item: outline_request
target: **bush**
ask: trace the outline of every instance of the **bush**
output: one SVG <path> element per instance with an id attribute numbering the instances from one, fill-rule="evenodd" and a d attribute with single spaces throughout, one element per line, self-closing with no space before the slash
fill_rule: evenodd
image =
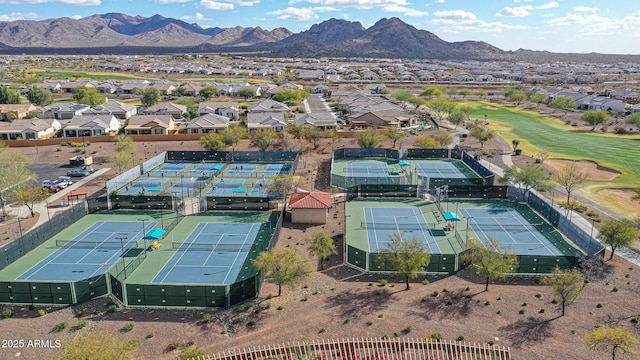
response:
<path id="1" fill-rule="evenodd" d="M 439 293 L 438 291 L 434 291 L 432 294 L 433 297 L 437 297 Z"/>
<path id="2" fill-rule="evenodd" d="M 545 313 L 545 309 L 543 308 L 542 307 L 539 311 L 539 313 Z"/>
<path id="3" fill-rule="evenodd" d="M 98 309 L 97 308 L 94 312 L 95 315 L 100 315 L 102 314 L 102 310 Z"/>
<path id="4" fill-rule="evenodd" d="M 525 314 L 525 309 L 521 309 L 520 311 L 519 309 L 519 314 Z"/>
<path id="5" fill-rule="evenodd" d="M 384 314 L 380 314 L 379 313 L 378 318 L 384 318 Z"/>
<path id="6" fill-rule="evenodd" d="M 618 287 L 616 287 L 614 286 L 612 290 L 612 292 L 618 292 Z"/>
<path id="7" fill-rule="evenodd" d="M 252 320 L 253 321 L 249 321 L 247 324 L 247 326 L 252 327 L 254 327 L 256 324 L 256 322 Z"/>
<path id="8" fill-rule="evenodd" d="M 413 326 L 412 325 L 408 325 L 404 328 L 403 332 L 406 334 L 410 333 L 413 329 Z"/>
<path id="9" fill-rule="evenodd" d="M 380 286 L 384 286 L 383 287 L 387 285 L 388 283 L 389 282 L 385 279 L 381 279 L 383 280 L 380 280 Z"/>
<path id="10" fill-rule="evenodd" d="M 245 312 L 251 308 L 253 306 L 250 304 L 245 304 L 236 308 L 236 312 L 238 313 L 242 313 Z"/>
<path id="11" fill-rule="evenodd" d="M 155 336 L 155 332 L 152 332 L 150 333 L 146 336 L 148 339 L 156 337 Z"/>
<path id="12" fill-rule="evenodd" d="M 326 332 L 326 328 L 322 327 L 321 329 L 320 327 L 319 333 L 323 333 Z"/>
<path id="13" fill-rule="evenodd" d="M 238 317 L 237 317 L 233 319 L 232 322 L 234 324 L 239 324 L 241 321 L 242 320 Z"/>
<path id="14" fill-rule="evenodd" d="M 631 318 L 630 322 L 634 324 L 637 324 L 639 320 L 638 321 L 638 317 L 635 317 Z"/>
<path id="15" fill-rule="evenodd" d="M 603 306 L 603 304 L 601 303 L 599 303 L 595 306 L 598 308 L 602 308 Z"/>
<path id="16" fill-rule="evenodd" d="M 557 304 L 560 302 L 558 300 L 554 298 L 555 299 L 552 299 L 551 303 L 553 304 Z"/>
<path id="17" fill-rule="evenodd" d="M 76 327 L 78 330 L 81 329 L 85 328 L 87 324 L 87 321 L 86 320 L 83 320 L 79 321 L 77 326 Z"/>
<path id="18" fill-rule="evenodd" d="M 352 319 L 348 318 L 346 319 L 345 319 L 344 323 L 346 324 L 351 322 L 351 320 Z"/>
<path id="19" fill-rule="evenodd" d="M 109 313 L 113 313 L 117 312 L 117 306 L 115 305 L 109 305 L 108 310 Z"/>
<path id="20" fill-rule="evenodd" d="M 430 282 L 427 280 L 423 280 L 422 283 L 424 285 L 428 285 Z"/>
<path id="21" fill-rule="evenodd" d="M 203 316 L 202 322 L 205 323 L 209 323 L 211 321 L 212 315 L 208 313 L 205 313 Z"/>
<path id="22" fill-rule="evenodd" d="M 447 288 L 443 288 L 442 291 L 444 293 L 448 292 L 448 289 Z"/>
<path id="23" fill-rule="evenodd" d="M 464 335 L 460 335 L 457 337 L 457 341 L 464 341 L 465 338 Z"/>
<path id="24" fill-rule="evenodd" d="M 134 329 L 135 325 L 135 323 L 131 322 L 130 322 L 126 324 L 123 329 L 127 331 L 130 331 Z"/>
<path id="25" fill-rule="evenodd" d="M 84 312 L 82 310 L 78 310 L 76 313 L 76 317 L 80 317 L 83 316 Z"/>
<path id="26" fill-rule="evenodd" d="M 368 320 L 367 323 L 368 326 L 372 326 L 374 324 L 374 320 Z"/>
<path id="27" fill-rule="evenodd" d="M 485 306 L 489 306 L 490 305 L 490 301 L 486 301 L 484 304 Z"/>
<path id="28" fill-rule="evenodd" d="M 277 310 L 283 310 L 283 306 L 279 306 L 278 305 Z"/>
<path id="29" fill-rule="evenodd" d="M 58 324 L 53 328 L 53 332 L 58 332 L 63 330 L 67 328 L 68 326 L 68 322 L 63 322 Z"/>
<path id="30" fill-rule="evenodd" d="M 538 293 L 534 296 L 537 298 L 542 298 L 542 294 Z"/>
<path id="31" fill-rule="evenodd" d="M 202 349 L 198 347 L 189 347 L 183 349 L 178 357 L 182 360 L 193 359 L 203 357 L 205 356 L 205 351 Z"/>
<path id="32" fill-rule="evenodd" d="M 46 311 L 43 309 L 39 309 L 38 311 L 38 315 L 42 317 L 42 316 L 46 315 Z"/>
<path id="33" fill-rule="evenodd" d="M 498 315 L 502 314 L 501 313 L 501 311 L 499 310 L 495 313 Z"/>
<path id="34" fill-rule="evenodd" d="M 443 340 L 443 334 L 439 332 L 433 332 L 435 333 L 431 334 L 430 338 L 434 340 L 439 341 Z"/>
<path id="35" fill-rule="evenodd" d="M 8 308 L 4 310 L 2 314 L 6 318 L 12 317 L 15 313 L 15 312 L 14 308 Z"/>

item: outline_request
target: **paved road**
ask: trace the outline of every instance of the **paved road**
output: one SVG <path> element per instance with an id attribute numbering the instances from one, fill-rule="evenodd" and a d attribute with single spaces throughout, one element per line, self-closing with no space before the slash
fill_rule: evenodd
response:
<path id="1" fill-rule="evenodd" d="M 330 109 L 328 105 L 323 99 L 320 95 L 315 94 L 309 95 L 306 100 L 306 103 L 307 111 L 313 113 L 325 112 L 329 112 L 331 110 Z"/>

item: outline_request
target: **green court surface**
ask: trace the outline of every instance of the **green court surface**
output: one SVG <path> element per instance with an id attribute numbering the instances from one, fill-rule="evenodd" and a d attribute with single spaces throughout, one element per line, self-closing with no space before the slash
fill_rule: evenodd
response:
<path id="1" fill-rule="evenodd" d="M 149 232 L 152 228 L 149 224 L 156 223 L 158 228 L 160 224 L 159 218 L 150 215 L 158 212 L 137 211 L 134 218 L 128 212 L 114 213 L 107 213 L 87 215 L 78 221 L 72 224 L 52 238 L 48 240 L 13 263 L 8 266 L 0 272 L 0 281 L 13 281 L 19 278 L 23 274 L 56 252 L 61 250 L 60 243 L 72 240 L 79 234 L 89 231 L 93 227 L 102 222 L 115 224 L 122 223 L 130 224 L 130 227 L 141 234 L 143 229 L 143 224 L 142 220 L 145 220 L 145 232 Z M 68 272 L 74 272 L 79 271 L 83 266 L 81 255 L 79 259 L 69 259 Z M 138 245 L 133 247 L 140 250 L 137 251 L 128 251 L 124 258 L 125 264 L 134 253 L 139 254 L 142 250 L 144 246 L 143 241 L 138 241 Z M 117 261 L 109 263 L 100 264 L 106 271 L 115 265 Z M 83 253 L 88 254 L 97 251 L 91 249 L 79 249 L 78 251 L 87 250 Z M 121 230 L 117 227 L 109 230 L 116 234 Z M 122 261 L 123 257 L 117 255 L 116 260 Z M 70 280 L 61 278 L 59 281 L 68 281 Z M 168 215 L 165 221 L 170 221 Z"/>
<path id="2" fill-rule="evenodd" d="M 212 212 L 193 215 L 182 218 L 178 224 L 159 241 L 161 245 L 158 249 L 147 253 L 147 257 L 131 274 L 127 274 L 125 283 L 146 284 L 151 284 L 160 272 L 175 255 L 188 262 L 189 258 L 201 258 L 206 252 L 207 256 L 211 256 L 210 261 L 215 262 L 215 256 L 221 256 L 221 261 L 227 259 L 229 254 L 218 254 L 214 251 L 192 250 L 178 250 L 174 244 L 185 242 L 199 224 L 253 224 L 257 223 L 262 224 L 256 237 L 250 240 L 258 245 L 254 250 L 244 255 L 245 259 L 238 259 L 233 266 L 242 266 L 243 261 L 248 257 L 255 257 L 260 250 L 268 248 L 271 231 L 273 227 L 273 215 L 268 212 L 233 213 L 229 212 L 225 213 Z M 181 283 L 203 284 L 207 279 L 194 272 L 192 282 L 187 279 Z M 231 283 L 237 279 L 228 279 Z M 245 276 L 241 270 L 240 277 Z"/>

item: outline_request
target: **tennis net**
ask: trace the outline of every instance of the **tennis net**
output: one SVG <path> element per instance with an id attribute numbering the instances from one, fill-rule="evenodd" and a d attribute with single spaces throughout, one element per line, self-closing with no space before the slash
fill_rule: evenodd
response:
<path id="1" fill-rule="evenodd" d="M 429 230 L 428 224 L 424 223 L 385 223 L 377 222 L 373 223 L 369 222 L 361 222 L 361 227 L 368 229 L 386 229 L 397 230 L 395 229 L 402 230 Z"/>
<path id="2" fill-rule="evenodd" d="M 198 180 L 194 181 L 182 181 L 178 182 L 172 186 L 178 187 L 189 188 L 196 188 L 194 189 L 201 188 L 205 186 L 206 186 L 206 181 L 203 181 Z"/>
<path id="3" fill-rule="evenodd" d="M 172 242 L 172 249 L 176 250 L 193 251 L 215 251 L 232 252 L 249 251 L 253 248 L 253 244 L 250 243 L 246 244 L 232 244 L 201 243 L 189 242 Z"/>
<path id="4" fill-rule="evenodd" d="M 97 241 L 89 241 L 67 240 L 56 240 L 56 247 L 64 247 L 78 249 L 112 249 L 119 250 L 123 248 L 127 249 L 132 248 L 137 246 L 138 242 L 132 243 L 125 243 L 110 241 L 105 241 L 101 242 Z"/>
<path id="5" fill-rule="evenodd" d="M 494 224 L 468 223 L 474 230 L 483 231 L 488 231 L 495 230 L 507 232 L 521 232 L 537 230 L 538 231 L 543 231 L 543 224 L 528 224 L 512 225 L 504 224 L 506 225 L 492 223 Z"/>

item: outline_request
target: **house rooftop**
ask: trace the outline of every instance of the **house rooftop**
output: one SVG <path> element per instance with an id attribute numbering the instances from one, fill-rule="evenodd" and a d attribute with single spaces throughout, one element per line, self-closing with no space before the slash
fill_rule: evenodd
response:
<path id="1" fill-rule="evenodd" d="M 333 202 L 332 197 L 330 193 L 318 192 L 304 192 L 300 193 L 294 193 L 291 197 L 289 204 L 290 209 L 326 209 L 331 208 Z"/>

